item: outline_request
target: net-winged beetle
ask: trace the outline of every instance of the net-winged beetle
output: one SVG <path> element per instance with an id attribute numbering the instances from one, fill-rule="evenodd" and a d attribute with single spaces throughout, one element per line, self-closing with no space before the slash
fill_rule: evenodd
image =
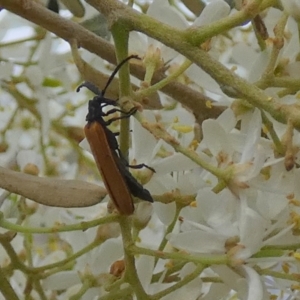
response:
<path id="1" fill-rule="evenodd" d="M 150 202 L 154 202 L 148 190 L 144 189 L 142 185 L 136 180 L 128 170 L 127 167 L 137 168 L 146 167 L 155 172 L 153 169 L 143 164 L 132 166 L 128 165 L 127 160 L 123 157 L 116 139 L 116 134 L 110 131 L 107 127 L 114 121 L 124 118 L 128 118 L 138 110 L 135 107 L 128 112 L 125 112 L 118 108 L 114 108 L 106 112 L 102 111 L 104 107 L 110 105 L 117 106 L 116 101 L 104 97 L 107 88 L 122 65 L 130 59 L 135 58 L 139 59 L 137 56 L 133 55 L 128 57 L 119 64 L 110 76 L 106 85 L 102 91 L 89 82 L 85 82 L 76 89 L 79 91 L 81 87 L 86 87 L 97 95 L 93 99 L 89 101 L 88 108 L 88 113 L 86 117 L 87 123 L 84 128 L 85 135 L 89 144 L 98 168 L 108 192 L 115 206 L 121 214 L 129 215 L 133 213 L 134 209 L 133 201 L 131 195 Z M 120 112 L 124 114 L 119 117 L 112 118 L 106 121 L 102 118 L 115 112 Z"/>

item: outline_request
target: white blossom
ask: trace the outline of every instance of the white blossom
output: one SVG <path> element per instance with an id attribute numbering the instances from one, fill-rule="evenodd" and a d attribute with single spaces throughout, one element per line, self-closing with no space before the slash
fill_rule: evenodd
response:
<path id="1" fill-rule="evenodd" d="M 17 296 L 35 299 L 91 299 L 112 298 L 116 295 L 136 299 L 141 291 L 154 298 L 157 293 L 165 293 L 160 299 L 223 300 L 228 299 L 251 300 L 280 299 L 299 299 L 300 187 L 299 155 L 300 139 L 296 118 L 298 113 L 299 47 L 299 2 L 292 0 L 281 1 L 284 11 L 272 6 L 259 14 L 269 36 L 266 40 L 258 40 L 259 34 L 250 21 L 223 31 L 220 26 L 218 34 L 196 46 L 205 50 L 216 63 L 220 63 L 234 74 L 243 77 L 246 87 L 258 89 L 269 96 L 269 110 L 249 104 L 246 99 L 230 97 L 224 92 L 232 87 L 223 86 L 194 64 L 176 80 L 187 89 L 194 89 L 214 100 L 206 106 L 219 105 L 221 114 L 197 124 L 200 111 L 196 112 L 159 91 L 163 108 L 158 110 L 139 109 L 138 118 L 130 117 L 128 160 L 129 165 L 144 164 L 154 169 L 128 169 L 132 174 L 154 198 L 154 203 L 135 200 L 135 213 L 127 217 L 108 213 L 106 199 L 93 207 L 68 208 L 46 207 L 22 196 L 1 190 L 0 238 L 0 265 Z M 93 95 L 74 92 L 81 80 L 71 56 L 68 44 L 49 33 L 39 36 L 39 29 L 27 21 L 2 9 L 0 15 L 1 62 L 0 67 L 0 167 L 45 177 L 56 176 L 57 180 L 76 179 L 93 182 L 104 187 L 83 134 L 88 99 Z M 250 2 L 256 5 L 258 1 L 235 1 L 235 9 L 222 0 L 201 1 L 206 4 L 199 16 L 193 14 L 179 1 L 156 0 L 152 1 L 134 1 L 133 8 L 187 36 L 191 31 L 201 33 L 202 28 L 208 31 L 217 24 L 231 24 L 237 12 L 240 18 Z M 148 36 L 146 28 L 141 34 L 134 26 L 130 32 L 128 50 L 145 58 L 145 68 L 149 57 L 156 57 L 166 76 L 172 74 L 172 68 L 186 60 L 183 55 Z M 107 75 L 111 73 L 103 59 L 85 51 L 79 54 L 91 65 Z M 286 154 L 290 154 L 292 168 L 287 171 Z M 69 22 L 78 22 L 62 11 L 62 16 Z M 88 18 L 95 10 L 85 4 Z M 292 129 L 286 129 L 290 116 L 294 121 Z M 109 129 L 118 130 L 119 123 L 115 121 Z M 0 177 L 0 183 L 6 182 L 6 178 Z M 19 188 L 12 182 L 15 193 Z M 131 78 L 139 86 L 141 81 Z M 273 125 L 268 128 L 266 119 Z M 116 21 L 111 17 L 111 26 Z"/>

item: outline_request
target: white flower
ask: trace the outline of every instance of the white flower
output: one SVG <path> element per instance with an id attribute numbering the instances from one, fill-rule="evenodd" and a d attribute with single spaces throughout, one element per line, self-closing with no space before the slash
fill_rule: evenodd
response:
<path id="1" fill-rule="evenodd" d="M 229 14 L 230 10 L 230 6 L 226 2 L 222 0 L 216 0 L 207 4 L 203 10 L 200 15 L 195 21 L 191 27 L 205 26 L 225 17 Z M 216 82 L 205 72 L 194 64 L 185 72 L 199 87 L 201 87 L 208 91 L 212 92 L 216 94 L 223 94 L 220 88 Z M 218 52 L 214 54 L 215 50 L 214 49 L 214 38 L 211 42 L 210 49 L 211 47 L 210 53 L 214 56 L 218 57 L 221 55 Z"/>
<path id="2" fill-rule="evenodd" d="M 182 14 L 169 4 L 169 0 L 154 0 L 150 5 L 146 14 L 164 23 L 172 26 L 176 28 L 183 29 L 187 27 L 188 23 L 185 19 Z M 133 53 L 137 53 L 143 56 L 148 49 L 149 46 L 152 45 L 154 49 L 156 48 L 160 49 L 161 55 L 165 63 L 178 55 L 175 51 L 163 45 L 159 42 L 140 33 L 135 32 L 131 32 L 129 39 L 129 51 Z"/>
<path id="3" fill-rule="evenodd" d="M 218 274 L 224 283 L 224 285 L 237 292 L 236 296 L 240 299 L 251 300 L 261 300 L 268 299 L 268 294 L 266 291 L 262 281 L 259 275 L 251 268 L 247 266 L 242 266 L 236 269 L 239 272 L 235 272 L 226 266 L 218 265 L 220 266 L 212 266 L 211 268 L 214 272 Z"/>
<path id="4" fill-rule="evenodd" d="M 133 160 L 138 164 L 143 163 L 153 168 L 155 172 L 145 186 L 149 190 L 151 194 L 158 195 L 176 190 L 184 194 L 191 194 L 196 193 L 199 188 L 199 180 L 197 177 L 197 173 L 192 171 L 199 169 L 198 165 L 193 162 L 181 153 L 174 153 L 174 149 L 162 140 L 158 141 L 133 118 L 132 123 L 133 134 L 132 141 L 132 150 L 129 162 Z M 193 116 L 185 111 L 180 105 L 169 114 L 169 118 L 164 119 L 168 133 L 175 137 L 184 145 L 188 146 L 192 141 L 193 135 L 192 131 L 187 133 L 181 133 L 172 126 L 177 123 L 170 121 L 176 119 L 180 121 L 189 120 L 183 123 L 192 128 Z M 161 221 L 166 225 L 170 224 L 174 218 L 175 210 L 175 203 L 166 204 L 154 203 L 154 208 Z M 160 150 L 165 149 L 167 156 L 162 158 L 157 155 Z M 153 113 L 148 111 L 145 115 L 149 121 L 153 120 Z"/>
<path id="5" fill-rule="evenodd" d="M 274 158 L 273 150 L 271 144 L 268 140 L 261 138 L 261 118 L 259 110 L 244 115 L 241 121 L 241 129 L 239 133 L 232 127 L 235 123 L 235 117 L 231 110 L 227 110 L 216 120 L 205 120 L 203 123 L 203 140 L 200 144 L 199 149 L 203 150 L 208 149 L 212 155 L 211 163 L 218 165 L 221 169 L 226 169 L 231 172 L 229 186 L 234 193 L 238 193 L 240 189 L 248 187 L 250 180 L 258 176 L 262 168 L 266 166 L 274 165 L 283 160 Z M 213 176 L 208 175 L 209 179 Z"/>

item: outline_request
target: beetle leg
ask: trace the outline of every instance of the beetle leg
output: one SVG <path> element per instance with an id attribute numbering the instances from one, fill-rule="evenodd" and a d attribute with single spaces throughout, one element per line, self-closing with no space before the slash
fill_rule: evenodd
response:
<path id="1" fill-rule="evenodd" d="M 128 112 L 125 112 L 121 110 L 117 109 L 113 109 L 104 114 L 104 116 L 108 116 L 110 114 L 116 112 L 120 112 L 125 114 L 122 116 L 117 117 L 109 119 L 110 120 L 106 121 L 106 126 L 110 125 L 113 122 L 117 120 L 129 118 L 132 115 L 138 110 L 136 109 L 138 108 L 134 107 Z"/>
<path id="2" fill-rule="evenodd" d="M 149 165 L 144 164 L 130 165 L 124 157 L 119 148 L 116 148 L 117 153 L 118 152 L 121 162 L 127 167 L 134 169 L 140 169 L 144 167 L 149 169 L 150 170 L 154 173 L 156 173 L 156 172 L 153 168 L 148 166 Z"/>
<path id="3" fill-rule="evenodd" d="M 126 117 L 129 117 L 134 114 L 137 110 L 137 109 L 138 108 L 134 107 L 129 111 L 127 112 L 118 108 L 114 108 L 110 110 L 103 114 L 105 116 L 107 116 L 113 113 L 118 112 L 125 114 Z M 107 105 L 109 105 L 108 103 Z"/>
<path id="4" fill-rule="evenodd" d="M 126 166 L 130 168 L 136 169 L 140 169 L 144 167 L 150 170 L 154 173 L 156 173 L 156 172 L 153 168 L 148 166 L 149 165 L 143 164 L 145 163 L 134 165 L 129 165 L 127 162 Z"/>

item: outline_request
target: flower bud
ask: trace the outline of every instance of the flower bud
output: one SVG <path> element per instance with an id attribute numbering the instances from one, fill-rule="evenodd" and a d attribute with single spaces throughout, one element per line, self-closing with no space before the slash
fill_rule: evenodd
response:
<path id="1" fill-rule="evenodd" d="M 133 220 L 133 224 L 137 229 L 141 230 L 146 227 L 150 220 L 152 215 L 153 209 L 152 204 L 148 202 L 140 202 L 137 206 L 137 207 L 134 214 Z"/>
<path id="2" fill-rule="evenodd" d="M 120 227 L 118 223 L 110 223 L 108 224 L 100 225 L 97 231 L 96 239 L 100 239 L 104 241 L 111 238 L 115 238 L 119 236 L 120 234 Z"/>
<path id="3" fill-rule="evenodd" d="M 123 260 L 119 260 L 115 261 L 111 266 L 110 269 L 110 274 L 114 275 L 115 277 L 120 278 L 124 272 L 125 270 L 125 261 Z"/>

